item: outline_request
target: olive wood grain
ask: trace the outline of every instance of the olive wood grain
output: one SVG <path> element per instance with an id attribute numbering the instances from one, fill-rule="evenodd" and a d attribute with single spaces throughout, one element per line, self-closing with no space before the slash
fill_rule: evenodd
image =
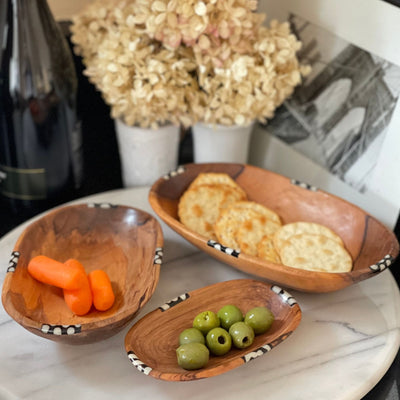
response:
<path id="1" fill-rule="evenodd" d="M 394 262 L 399 252 L 399 244 L 393 232 L 373 217 L 358 207 L 336 196 L 306 185 L 301 185 L 288 178 L 270 171 L 249 165 L 218 163 L 208 164 L 188 164 L 183 166 L 176 172 L 155 182 L 149 194 L 149 201 L 153 209 L 162 220 L 191 243 L 217 259 L 238 269 L 286 287 L 306 292 L 331 292 L 374 276 Z M 316 272 L 298 269 L 279 264 L 273 264 L 255 257 L 241 253 L 236 257 L 210 246 L 207 239 L 184 226 L 178 219 L 177 210 L 180 197 L 198 174 L 204 172 L 223 172 L 228 174 L 245 190 L 249 199 L 269 207 L 280 215 L 284 224 L 297 221 L 315 222 L 327 226 L 341 237 L 353 260 L 353 269 L 346 273 Z M 388 260 L 375 267 L 386 255 Z"/>
<path id="2" fill-rule="evenodd" d="M 163 247 L 163 234 L 158 221 L 148 213 L 137 209 L 121 206 L 79 204 L 60 208 L 48 213 L 28 226 L 23 232 L 15 245 L 11 265 L 16 264 L 15 268 L 9 267 L 3 286 L 2 299 L 4 308 L 13 319 L 34 334 L 53 340 L 73 344 L 89 343 L 110 337 L 127 325 L 153 294 L 159 279 L 160 264 L 154 262 L 156 249 Z M 87 273 L 95 269 L 103 269 L 109 275 L 115 295 L 115 302 L 111 309 L 103 312 L 92 309 L 88 314 L 81 316 L 74 315 L 64 302 L 62 289 L 44 284 L 31 277 L 27 270 L 27 266 L 31 258 L 41 254 L 62 262 L 73 257 L 82 263 Z"/>
<path id="3" fill-rule="evenodd" d="M 278 287 L 260 281 L 249 279 L 238 279 L 215 284 L 183 294 L 170 302 L 149 313 L 133 325 L 125 337 L 125 348 L 129 357 L 134 365 L 142 372 L 155 378 L 170 381 L 184 381 L 201 379 L 221 374 L 246 363 L 257 357 L 266 353 L 286 339 L 297 327 L 301 320 L 301 310 L 295 299 L 287 292 Z M 216 313 L 222 307 L 228 304 L 233 304 L 240 308 L 244 314 L 253 307 L 262 306 L 268 307 L 274 315 L 275 319 L 270 329 L 266 332 L 256 336 L 252 345 L 245 349 L 232 348 L 228 353 L 222 356 L 211 356 L 208 363 L 204 368 L 190 371 L 182 369 L 177 363 L 176 350 L 179 345 L 179 335 L 181 331 L 192 326 L 193 320 L 198 313 L 209 310 Z"/>

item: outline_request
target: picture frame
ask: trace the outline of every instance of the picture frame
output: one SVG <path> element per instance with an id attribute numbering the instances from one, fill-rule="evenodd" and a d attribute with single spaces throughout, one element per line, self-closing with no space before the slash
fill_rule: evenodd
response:
<path id="1" fill-rule="evenodd" d="M 258 11 L 267 14 L 267 26 L 273 18 L 281 22 L 288 21 L 293 31 L 304 44 L 298 55 L 301 62 L 312 66 L 312 71 L 295 92 L 276 112 L 275 116 L 265 125 L 258 124 L 253 133 L 249 163 L 269 169 L 337 195 L 359 206 L 393 229 L 399 217 L 400 201 L 400 182 L 397 171 L 400 171 L 400 158 L 396 155 L 400 147 L 400 54 L 396 38 L 400 37 L 400 8 L 383 0 L 338 0 L 334 2 L 327 0 L 284 0 L 277 2 L 270 0 L 260 0 Z"/>
<path id="2" fill-rule="evenodd" d="M 383 0 L 385 1 L 396 6 L 400 7 L 400 0 Z"/>

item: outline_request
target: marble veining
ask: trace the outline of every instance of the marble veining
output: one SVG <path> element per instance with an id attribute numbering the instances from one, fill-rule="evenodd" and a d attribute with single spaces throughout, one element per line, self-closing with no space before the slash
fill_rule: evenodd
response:
<path id="1" fill-rule="evenodd" d="M 352 332 L 359 335 L 367 337 L 369 337 L 371 336 L 361 331 L 359 331 L 355 328 L 351 326 L 351 323 L 347 322 L 341 322 L 325 320 L 316 320 L 315 322 L 319 324 L 319 323 L 326 324 L 332 324 L 339 325 Z"/>
<path id="2" fill-rule="evenodd" d="M 400 345 L 400 293 L 389 270 L 372 278 L 338 292 L 323 294 L 309 294 L 288 290 L 302 308 L 302 320 L 298 328 L 280 345 L 271 349 L 261 357 L 251 357 L 251 361 L 227 373 L 205 380 L 172 384 L 145 375 L 145 369 L 135 355 L 127 356 L 124 347 L 124 338 L 130 326 L 111 338 L 94 344 L 78 346 L 62 345 L 32 334 L 16 323 L 0 308 L 0 400 L 27 399 L 31 400 L 56 399 L 104 399 L 117 398 L 122 400 L 136 398 L 166 399 L 208 399 L 213 398 L 235 400 L 246 398 L 258 399 L 313 400 L 358 400 L 376 384 L 389 367 Z M 219 281 L 242 278 L 254 278 L 214 259 L 197 249 L 161 223 L 165 239 L 159 283 L 153 296 L 135 320 L 182 294 Z M 148 188 L 110 191 L 83 200 L 95 203 L 126 204 L 154 214 L 147 201 Z M 4 280 L 11 251 L 25 224 L 0 239 L 0 283 Z M 133 363 L 144 371 L 132 368 Z"/>

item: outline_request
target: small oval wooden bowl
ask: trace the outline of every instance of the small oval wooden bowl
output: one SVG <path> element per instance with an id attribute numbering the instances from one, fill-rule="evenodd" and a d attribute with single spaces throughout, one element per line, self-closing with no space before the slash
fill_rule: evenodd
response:
<path id="1" fill-rule="evenodd" d="M 170 381 L 185 381 L 201 379 L 221 374 L 244 364 L 270 351 L 288 337 L 299 325 L 301 318 L 301 310 L 295 299 L 287 292 L 278 287 L 260 281 L 249 279 L 241 279 L 222 282 L 183 294 L 154 310 L 134 324 L 125 337 L 125 348 L 132 363 L 140 372 L 158 379 Z M 208 310 L 216 312 L 223 306 L 228 304 L 233 304 L 239 307 L 244 314 L 252 308 L 258 306 L 268 307 L 274 315 L 275 319 L 270 329 L 263 334 L 257 335 L 252 345 L 245 349 L 237 349 L 233 348 L 226 354 L 222 356 L 210 356 L 208 364 L 204 368 L 190 371 L 182 368 L 177 364 L 176 350 L 179 345 L 179 335 L 181 331 L 192 326 L 193 320 L 198 313 Z"/>
<path id="2" fill-rule="evenodd" d="M 296 181 L 264 169 L 248 165 L 223 163 L 212 163 L 208 164 L 190 164 L 182 166 L 154 183 L 149 194 L 149 202 L 160 218 L 174 230 L 194 245 L 219 260 L 243 271 L 268 280 L 282 286 L 306 292 L 329 292 L 338 290 L 365 279 L 375 276 L 393 263 L 399 252 L 399 244 L 394 233 L 373 217 L 358 207 L 342 199 L 304 183 Z M 338 234 L 342 239 L 353 260 L 353 269 L 346 273 L 313 272 L 272 263 L 242 253 L 238 253 L 212 242 L 183 225 L 178 218 L 177 212 L 179 200 L 181 196 L 198 174 L 204 172 L 223 172 L 231 176 L 247 193 L 249 199 L 264 205 L 280 214 L 283 224 L 298 221 L 308 221 L 325 225 Z"/>
<path id="3" fill-rule="evenodd" d="M 2 300 L 4 308 L 13 319 L 29 331 L 44 338 L 71 344 L 82 344 L 102 340 L 115 334 L 128 324 L 151 297 L 159 280 L 160 266 L 162 258 L 163 235 L 159 222 L 149 214 L 138 209 L 107 204 L 82 204 L 62 207 L 48 213 L 28 226 L 16 242 L 2 290 Z M 62 289 L 44 284 L 31 277 L 27 270 L 27 266 L 31 258 L 42 254 L 61 262 L 73 257 L 80 261 L 88 272 L 95 269 L 103 269 L 109 275 L 116 298 L 112 308 L 103 312 L 97 311 L 92 307 L 89 313 L 83 316 L 78 316 L 72 313 L 64 301 Z"/>

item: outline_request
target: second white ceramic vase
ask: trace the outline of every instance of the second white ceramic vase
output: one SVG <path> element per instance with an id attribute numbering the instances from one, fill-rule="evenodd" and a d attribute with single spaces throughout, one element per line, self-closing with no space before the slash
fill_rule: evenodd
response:
<path id="1" fill-rule="evenodd" d="M 247 163 L 251 136 L 254 123 L 244 126 L 235 126 L 211 125 L 199 123 L 192 127 L 194 162 L 199 163 L 218 162 Z"/>

